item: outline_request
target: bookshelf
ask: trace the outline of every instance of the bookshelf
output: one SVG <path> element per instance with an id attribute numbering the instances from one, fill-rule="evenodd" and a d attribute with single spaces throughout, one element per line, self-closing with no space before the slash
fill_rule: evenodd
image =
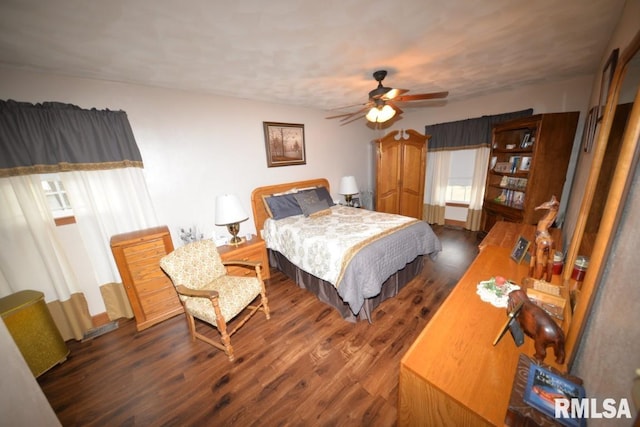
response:
<path id="1" fill-rule="evenodd" d="M 487 177 L 483 207 L 482 229 L 488 232 L 497 221 L 506 221 L 529 224 L 536 224 L 544 212 L 535 211 L 535 207 L 550 199 L 552 195 L 561 198 L 579 115 L 579 112 L 539 114 L 502 123 L 494 126 L 489 167 Z"/>

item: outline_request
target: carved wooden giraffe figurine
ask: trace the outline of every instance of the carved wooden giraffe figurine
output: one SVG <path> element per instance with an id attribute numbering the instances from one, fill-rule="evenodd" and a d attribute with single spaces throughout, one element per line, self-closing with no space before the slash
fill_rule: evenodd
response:
<path id="1" fill-rule="evenodd" d="M 555 220 L 558 213 L 559 203 L 555 196 L 552 196 L 551 200 L 547 201 L 534 209 L 537 210 L 547 209 L 548 213 L 539 220 L 536 231 L 534 240 L 531 251 L 531 258 L 529 275 L 536 279 L 541 279 L 544 277 L 546 281 L 551 281 L 553 268 L 553 256 L 555 252 L 555 243 L 548 230 Z"/>

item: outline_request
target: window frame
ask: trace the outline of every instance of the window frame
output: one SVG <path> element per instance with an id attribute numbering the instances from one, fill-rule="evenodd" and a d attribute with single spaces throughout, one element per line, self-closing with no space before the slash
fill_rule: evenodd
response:
<path id="1" fill-rule="evenodd" d="M 59 174 L 55 173 L 49 173 L 47 174 L 40 174 L 41 187 L 43 191 L 44 195 L 47 200 L 47 205 L 53 217 L 56 226 L 68 225 L 76 223 L 75 214 L 74 216 L 73 209 L 68 200 L 68 193 L 61 180 Z M 56 209 L 52 208 L 48 201 L 49 196 L 55 196 L 62 207 L 62 209 Z M 54 183 L 54 190 L 47 190 L 45 187 L 45 183 Z"/>

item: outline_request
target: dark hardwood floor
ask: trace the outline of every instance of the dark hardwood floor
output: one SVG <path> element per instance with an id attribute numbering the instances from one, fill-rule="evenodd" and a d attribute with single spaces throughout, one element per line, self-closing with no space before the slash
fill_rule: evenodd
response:
<path id="1" fill-rule="evenodd" d="M 477 254 L 478 233 L 443 227 L 433 226 L 444 247 L 436 261 L 427 261 L 422 273 L 401 291 L 397 297 L 386 301 L 375 310 L 373 323 L 361 322 L 354 324 L 345 322 L 332 310 L 276 270 L 267 284 L 272 317 L 268 322 L 260 312 L 233 337 L 236 359 L 232 364 L 222 352 L 201 342 L 191 342 L 184 316 L 177 316 L 141 332 L 136 332 L 133 320 L 122 320 L 118 329 L 85 342 L 68 341 L 71 353 L 67 361 L 41 376 L 38 381 L 62 424 L 66 426 L 175 426 L 194 425 L 217 426 L 270 426 L 283 425 L 306 426 L 392 426 L 396 425 L 397 389 L 400 360 Z M 217 338 L 217 331 L 201 323 L 197 329 Z"/>

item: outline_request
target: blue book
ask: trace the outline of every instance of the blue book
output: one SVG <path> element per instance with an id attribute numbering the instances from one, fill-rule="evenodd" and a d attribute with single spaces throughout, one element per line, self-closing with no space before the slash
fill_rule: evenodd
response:
<path id="1" fill-rule="evenodd" d="M 556 420 L 563 425 L 571 427 L 581 427 L 587 425 L 583 418 L 572 417 L 571 404 L 570 406 L 571 399 L 582 399 L 586 397 L 585 389 L 582 386 L 571 381 L 542 367 L 532 363 L 530 366 L 527 382 L 524 392 L 523 398 L 524 402 L 535 408 L 543 413 Z M 561 409 L 564 404 L 565 411 L 559 409 L 558 417 L 556 417 L 556 406 Z M 556 401 L 556 399 L 561 399 L 561 403 Z M 563 415 L 568 415 L 568 417 L 563 417 Z"/>

